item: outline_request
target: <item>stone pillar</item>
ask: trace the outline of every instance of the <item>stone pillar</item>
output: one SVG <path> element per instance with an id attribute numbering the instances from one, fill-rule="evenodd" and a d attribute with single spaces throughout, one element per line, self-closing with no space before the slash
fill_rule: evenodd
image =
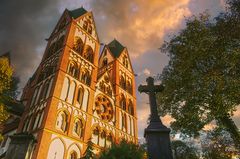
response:
<path id="1" fill-rule="evenodd" d="M 162 122 L 151 122 L 147 128 L 145 129 L 144 136 L 146 140 L 147 144 L 147 148 L 148 154 L 149 159 L 173 159 L 172 154 L 170 140 L 169 132 L 170 134 L 170 129 L 165 126 L 160 123 Z"/>

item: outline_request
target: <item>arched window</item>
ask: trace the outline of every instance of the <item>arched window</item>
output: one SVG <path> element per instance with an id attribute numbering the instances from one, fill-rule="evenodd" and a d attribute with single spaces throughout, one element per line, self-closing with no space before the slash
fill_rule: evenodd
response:
<path id="1" fill-rule="evenodd" d="M 113 135 L 110 133 L 108 133 L 106 139 L 106 145 L 107 147 L 111 147 L 113 140 Z"/>
<path id="2" fill-rule="evenodd" d="M 85 20 L 83 24 L 83 27 L 86 31 L 88 27 L 88 22 Z"/>
<path id="3" fill-rule="evenodd" d="M 58 40 L 56 43 L 56 47 L 55 50 L 57 51 L 61 49 L 62 48 L 65 37 L 63 34 Z"/>
<path id="4" fill-rule="evenodd" d="M 62 130 L 62 131 L 66 131 L 67 125 L 67 118 L 68 118 L 66 113 L 62 111 L 58 113 L 57 118 L 56 124 L 56 128 Z"/>
<path id="5" fill-rule="evenodd" d="M 129 100 L 128 107 L 128 111 L 130 115 L 131 113 L 132 117 L 134 115 L 134 111 L 133 104 L 131 100 Z"/>
<path id="6" fill-rule="evenodd" d="M 81 38 L 80 37 L 76 37 L 75 40 L 73 50 L 74 48 L 74 52 L 75 51 L 81 55 L 82 53 L 84 44 Z"/>
<path id="7" fill-rule="evenodd" d="M 62 29 L 66 26 L 67 21 L 65 17 L 61 22 L 58 28 L 58 31 Z"/>
<path id="8" fill-rule="evenodd" d="M 126 88 L 127 86 L 127 90 L 131 95 L 132 93 L 132 85 L 130 81 L 128 79 L 127 84 Z"/>
<path id="9" fill-rule="evenodd" d="M 93 63 L 94 55 L 93 49 L 89 46 L 86 46 L 85 48 L 83 57 L 92 63 Z"/>
<path id="10" fill-rule="evenodd" d="M 77 101 L 80 107 L 82 106 L 83 99 L 84 93 L 84 89 L 81 85 L 78 89 L 77 96 Z"/>
<path id="11" fill-rule="evenodd" d="M 26 132 L 30 121 L 29 118 L 26 118 L 24 122 L 24 126 L 23 127 L 22 132 Z"/>
<path id="12" fill-rule="evenodd" d="M 122 76 L 124 75 L 121 75 L 120 80 L 120 86 L 124 89 L 126 89 L 126 82 L 124 77 Z"/>
<path id="13" fill-rule="evenodd" d="M 46 57 L 47 58 L 54 54 L 55 53 L 56 43 L 57 42 L 54 42 L 49 46 Z"/>
<path id="14" fill-rule="evenodd" d="M 122 94 L 120 98 L 120 107 L 124 110 L 126 110 L 126 100 L 123 94 Z"/>
<path id="15" fill-rule="evenodd" d="M 77 153 L 74 151 L 73 150 L 70 154 L 69 159 L 77 159 Z"/>
<path id="16" fill-rule="evenodd" d="M 37 87 L 36 89 L 35 87 L 34 93 L 32 97 L 31 103 L 30 106 L 33 106 L 35 102 L 39 89 L 39 87 Z"/>
<path id="17" fill-rule="evenodd" d="M 84 136 L 83 135 L 83 131 L 84 127 L 83 121 L 79 119 L 76 119 L 74 122 L 73 132 L 80 137 Z"/>
<path id="18" fill-rule="evenodd" d="M 128 67 L 128 59 L 126 55 L 123 57 L 123 64 L 127 69 Z"/>
<path id="19" fill-rule="evenodd" d="M 87 84 L 89 86 L 91 83 L 91 77 L 89 71 L 86 69 L 85 68 L 82 72 L 81 78 L 81 82 Z"/>
<path id="20" fill-rule="evenodd" d="M 122 130 L 126 132 L 127 130 L 127 121 L 126 114 L 123 113 L 122 116 Z"/>
<path id="21" fill-rule="evenodd" d="M 92 34 L 92 26 L 90 24 L 88 28 L 88 33 L 91 34 Z"/>
<path id="22" fill-rule="evenodd" d="M 41 91 L 41 92 L 40 96 L 39 101 L 41 101 L 45 100 L 49 86 L 49 83 L 51 82 L 47 81 L 44 85 Z"/>
<path id="23" fill-rule="evenodd" d="M 103 130 L 100 135 L 101 140 L 100 141 L 100 146 L 105 147 L 106 145 L 106 132 Z"/>
<path id="24" fill-rule="evenodd" d="M 103 66 L 107 66 L 108 63 L 108 59 L 105 57 L 103 60 Z"/>
<path id="25" fill-rule="evenodd" d="M 92 136 L 92 138 L 91 139 L 93 143 L 98 144 L 99 144 L 100 128 L 97 126 L 93 129 Z"/>
<path id="26" fill-rule="evenodd" d="M 86 20 L 83 22 L 83 26 L 84 30 L 85 30 L 90 34 L 92 34 L 92 29 L 91 22 L 88 18 L 88 20 Z"/>
<path id="27" fill-rule="evenodd" d="M 69 64 L 68 69 L 68 73 L 75 78 L 78 79 L 79 75 L 79 71 L 78 67 L 76 63 L 71 61 Z"/>

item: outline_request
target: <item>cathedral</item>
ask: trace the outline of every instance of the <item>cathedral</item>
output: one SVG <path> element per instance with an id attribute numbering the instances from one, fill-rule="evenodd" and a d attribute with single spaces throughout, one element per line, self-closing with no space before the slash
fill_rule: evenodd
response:
<path id="1" fill-rule="evenodd" d="M 134 143 L 138 143 L 135 82 L 135 78 L 128 51 L 120 42 L 115 39 L 107 44 L 100 44 L 92 12 L 88 12 L 83 8 L 72 10 L 65 10 L 47 41 L 48 41 L 42 60 L 37 69 L 24 88 L 21 99 L 24 106 L 24 111 L 20 115 L 11 115 L 11 120 L 15 122 L 15 129 L 7 129 L 3 135 L 5 136 L 5 143 L 1 145 L 0 153 L 4 155 L 6 159 L 78 159 L 84 156 L 86 150 L 89 142 L 93 142 L 93 150 L 96 154 L 106 147 L 110 147 L 112 143 L 117 143 L 123 139 Z"/>

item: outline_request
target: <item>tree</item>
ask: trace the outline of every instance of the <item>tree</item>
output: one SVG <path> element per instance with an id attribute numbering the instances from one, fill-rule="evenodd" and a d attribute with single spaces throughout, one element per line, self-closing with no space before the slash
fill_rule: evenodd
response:
<path id="1" fill-rule="evenodd" d="M 193 147 L 188 146 L 187 144 L 182 141 L 178 140 L 173 140 L 175 141 L 172 141 L 171 145 L 173 152 L 174 158 L 177 159 L 197 159 L 199 158 L 197 154 L 197 150 Z"/>
<path id="2" fill-rule="evenodd" d="M 95 159 L 95 155 L 93 151 L 93 144 L 90 139 L 87 144 L 88 144 L 88 146 L 84 154 L 84 157 L 80 158 L 83 159 Z"/>
<path id="3" fill-rule="evenodd" d="M 13 70 L 10 64 L 10 61 L 9 54 L 4 54 L 6 55 L 0 56 L 0 125 L 1 125 L 8 119 L 9 115 L 9 111 L 12 112 L 16 112 L 14 108 L 15 106 L 19 108 L 20 111 L 19 105 L 21 108 L 22 112 L 24 108 L 20 102 L 16 100 L 18 95 L 19 94 L 18 89 L 19 78 L 13 76 Z M 0 140 L 2 140 L 2 136 L 0 133 Z"/>
<path id="4" fill-rule="evenodd" d="M 240 17 L 239 0 L 228 0 L 229 6 L 226 13 L 222 13 L 212 21 L 209 15 L 205 13 L 198 16 L 194 16 L 186 21 L 186 28 L 167 42 L 166 41 L 160 49 L 170 57 L 169 65 L 165 67 L 160 77 L 165 90 L 158 95 L 159 109 L 162 115 L 168 113 L 177 120 L 171 123 L 171 127 L 175 130 L 193 136 L 199 135 L 199 131 L 203 129 L 205 125 L 214 120 L 217 121 L 217 124 L 223 126 L 230 134 L 235 143 L 236 147 L 240 148 L 240 135 L 237 127 L 231 118 L 236 108 L 240 103 L 240 50 Z"/>
<path id="5" fill-rule="evenodd" d="M 144 150 L 139 146 L 133 143 L 129 143 L 125 141 L 123 141 L 118 144 L 113 144 L 111 148 L 107 149 L 102 152 L 101 153 L 99 159 L 144 159 Z"/>
<path id="6" fill-rule="evenodd" d="M 205 136 L 202 140 L 202 144 L 203 158 L 208 159 L 231 159 L 233 155 L 234 156 L 237 156 L 238 153 L 240 156 L 240 151 L 238 151 L 234 148 L 234 144 L 233 140 L 230 136 L 228 132 L 226 132 L 222 127 L 221 129 L 220 127 L 206 133 L 206 138 Z"/>
<path id="7" fill-rule="evenodd" d="M 2 124 L 8 117 L 9 116 L 6 110 L 5 104 L 3 98 L 7 93 L 10 89 L 13 71 L 12 67 L 10 66 L 9 59 L 7 57 L 3 56 L 1 57 L 0 58 L 0 124 Z"/>

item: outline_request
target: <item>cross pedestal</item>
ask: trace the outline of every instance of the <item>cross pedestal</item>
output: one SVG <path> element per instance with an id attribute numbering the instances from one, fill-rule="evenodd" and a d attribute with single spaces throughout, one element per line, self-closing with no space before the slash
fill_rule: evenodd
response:
<path id="1" fill-rule="evenodd" d="M 147 81 L 147 85 L 140 85 L 137 90 L 141 93 L 143 92 L 148 94 L 149 96 L 151 114 L 150 119 L 150 123 L 146 129 L 145 128 L 144 136 L 146 140 L 147 144 L 147 148 L 148 154 L 149 159 L 173 159 L 172 154 L 170 142 L 170 138 L 169 133 L 170 133 L 170 129 L 163 125 L 160 118 L 158 114 L 157 108 L 156 97 L 156 92 L 162 92 L 164 88 L 162 85 L 154 85 L 154 80 L 152 77 L 148 77 L 146 81 Z"/>

